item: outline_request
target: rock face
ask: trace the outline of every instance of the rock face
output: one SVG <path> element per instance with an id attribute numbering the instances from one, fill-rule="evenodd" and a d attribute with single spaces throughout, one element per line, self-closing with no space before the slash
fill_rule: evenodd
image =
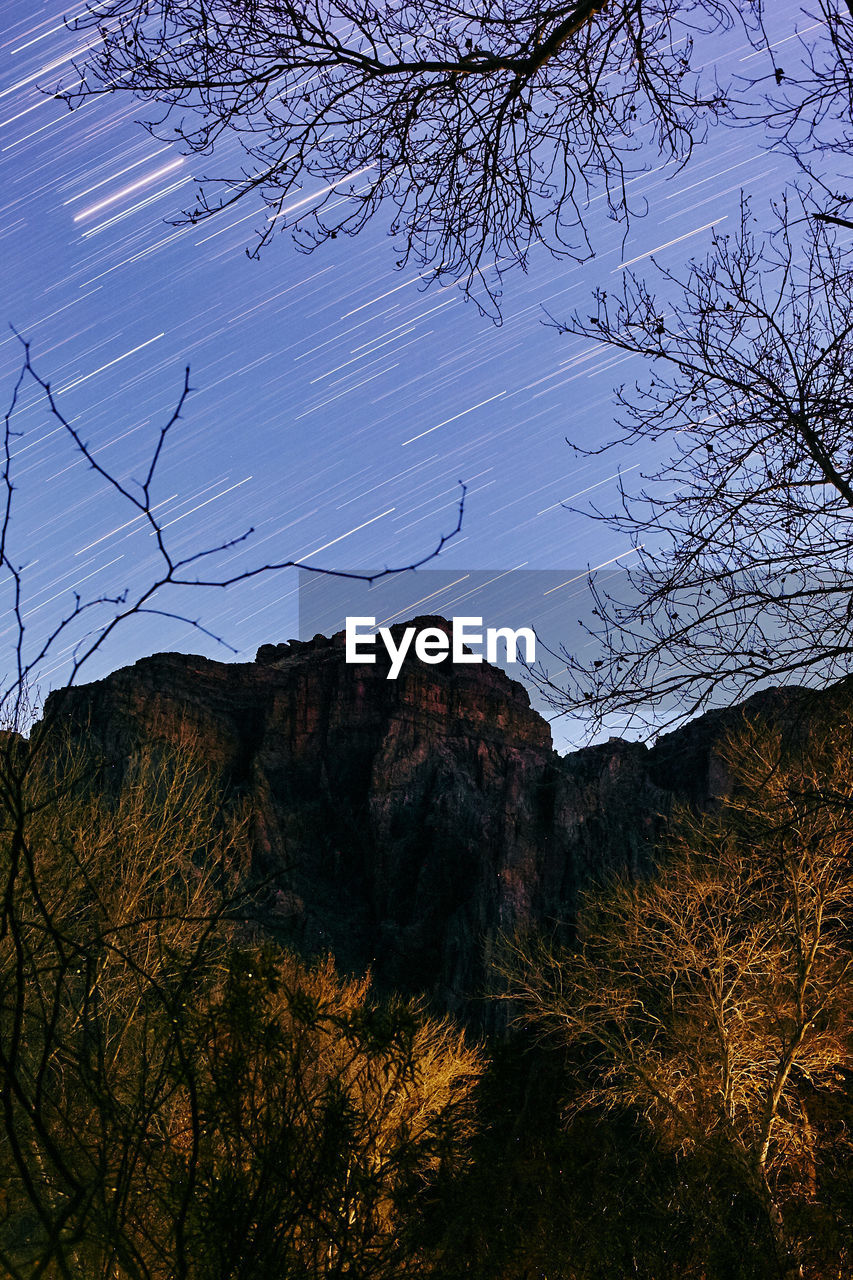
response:
<path id="1" fill-rule="evenodd" d="M 670 735 L 651 749 L 617 739 L 561 758 L 552 749 L 548 724 L 531 708 L 525 690 L 495 667 L 406 662 L 397 680 L 387 680 L 388 662 L 378 648 L 376 665 L 346 665 L 343 635 L 262 648 L 253 664 L 225 664 L 180 654 L 156 654 L 91 685 L 53 695 L 46 709 L 102 757 L 118 786 L 125 760 L 146 741 L 186 749 L 187 741 L 197 744 L 229 793 L 242 796 L 252 812 L 253 871 L 269 879 L 264 921 L 268 928 L 310 950 L 331 950 L 345 968 L 371 967 L 380 986 L 427 994 L 435 1005 L 476 1019 L 486 984 L 488 953 L 500 932 L 533 923 L 559 932 L 569 929 L 579 888 L 591 878 L 617 866 L 641 875 L 648 867 L 659 826 L 674 797 L 705 804 L 726 785 L 712 748 L 727 715 L 710 716 Z M 419 618 L 415 624 L 450 628 L 443 619 Z"/>

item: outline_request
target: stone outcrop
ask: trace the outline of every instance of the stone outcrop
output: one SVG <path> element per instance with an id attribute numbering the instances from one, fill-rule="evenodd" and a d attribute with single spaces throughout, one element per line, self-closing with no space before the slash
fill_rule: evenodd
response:
<path id="1" fill-rule="evenodd" d="M 53 695 L 46 709 L 100 757 L 108 785 L 119 786 L 125 761 L 146 741 L 182 748 L 195 741 L 228 794 L 242 797 L 252 810 L 252 873 L 267 880 L 261 901 L 265 928 L 309 950 L 331 950 L 345 968 L 371 967 L 380 986 L 425 994 L 439 1007 L 474 1016 L 486 987 L 487 955 L 500 933 L 533 923 L 562 933 L 569 929 L 580 886 L 611 868 L 647 871 L 660 825 L 674 798 L 707 804 L 726 784 L 713 748 L 732 713 L 715 713 L 661 740 L 652 749 L 617 739 L 560 758 L 552 749 L 549 726 L 530 706 L 525 690 L 495 667 L 406 662 L 398 680 L 387 680 L 388 662 L 379 648 L 375 665 L 346 665 L 342 635 L 262 648 L 252 664 L 226 664 L 181 654 L 156 654 L 91 685 Z M 421 618 L 415 624 L 449 627 L 442 619 Z M 795 690 L 785 695 L 791 708 L 803 694 Z"/>

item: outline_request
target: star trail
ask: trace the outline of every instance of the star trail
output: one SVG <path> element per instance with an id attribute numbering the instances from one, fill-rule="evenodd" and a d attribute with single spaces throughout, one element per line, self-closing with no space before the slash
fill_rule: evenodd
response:
<path id="1" fill-rule="evenodd" d="M 574 574 L 627 553 L 617 535 L 566 510 L 564 503 L 593 497 L 604 508 L 615 497 L 617 473 L 654 461 L 634 455 L 578 458 L 566 447 L 565 436 L 587 446 L 605 441 L 613 431 L 613 386 L 643 376 L 637 361 L 558 333 L 543 321 L 584 307 L 593 289 L 655 257 L 677 267 L 736 219 L 742 189 L 762 211 L 790 177 L 791 162 L 767 149 L 762 128 L 711 128 L 683 170 L 660 164 L 632 181 L 651 212 L 632 222 L 627 239 L 609 219 L 600 193 L 590 204 L 597 256 L 585 264 L 555 262 L 543 249 L 505 277 L 500 328 L 479 314 L 456 287 L 426 287 L 423 271 L 395 269 L 394 245 L 375 220 L 355 239 L 340 238 L 305 256 L 284 235 L 275 237 L 256 262 L 243 252 L 269 211 L 242 203 L 194 226 L 175 222 L 209 163 L 152 137 L 140 124 L 149 108 L 120 95 L 90 99 L 73 112 L 51 92 L 75 85 L 74 62 L 92 41 L 66 29 L 62 4 L 8 0 L 0 57 L 0 250 L 3 256 L 3 318 L 30 342 L 34 364 L 99 460 L 124 481 L 141 481 L 161 427 L 176 406 L 187 364 L 192 390 L 159 467 L 153 503 L 178 555 L 238 537 L 251 525 L 255 534 L 218 557 L 227 571 L 282 558 L 350 568 L 408 563 L 426 553 L 454 523 L 461 479 L 469 486 L 464 528 L 442 553 L 441 568 L 503 571 L 517 564 Z M 86 469 L 31 386 L 15 422 L 13 557 L 22 566 L 24 616 L 33 645 L 62 616 L 74 594 L 118 596 L 130 582 L 143 580 L 152 555 L 149 531 Z M 241 660 L 297 632 L 297 572 L 292 569 L 167 603 L 225 639 Z M 214 640 L 180 621 L 150 616 L 119 630 L 87 672 L 89 679 L 155 650 L 177 649 L 229 656 Z M 0 393 L 7 404 L 21 364 L 21 343 L 9 329 L 0 339 Z M 733 37 L 718 41 L 721 73 L 736 70 L 753 52 Z M 42 675 L 44 689 L 62 677 L 73 645 L 54 651 Z M 800 8 L 782 2 L 772 16 L 782 30 Z M 323 193 L 307 189 L 299 204 Z"/>

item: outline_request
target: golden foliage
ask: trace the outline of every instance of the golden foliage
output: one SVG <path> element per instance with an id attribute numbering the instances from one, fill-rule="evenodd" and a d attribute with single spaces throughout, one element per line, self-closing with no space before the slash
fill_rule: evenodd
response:
<path id="1" fill-rule="evenodd" d="M 851 726 L 848 722 L 816 730 L 787 747 L 780 733 L 752 723 L 725 741 L 721 753 L 731 779 L 729 792 L 711 813 L 681 812 L 674 817 L 662 869 L 640 885 L 623 879 L 587 894 L 579 918 L 577 947 L 561 952 L 542 940 L 520 940 L 507 947 L 503 967 L 522 1020 L 586 1054 L 586 1087 L 572 1105 L 639 1108 L 666 1139 L 688 1150 L 703 1150 L 738 1171 L 766 1208 L 782 1256 L 790 1255 L 779 1206 L 787 1198 L 815 1194 L 814 1138 L 805 1103 L 811 1091 L 839 1089 L 850 1063 L 853 984 L 853 761 L 850 754 Z"/>
<path id="2" fill-rule="evenodd" d="M 66 751 L 32 760 L 13 742 L 4 754 L 0 844 L 4 894 L 0 927 L 0 1102 L 5 1148 L 0 1159 L 0 1275 L 22 1276 L 121 1277 L 321 1276 L 346 1266 L 365 1276 L 404 1275 L 399 1206 L 463 1153 L 472 1126 L 471 1087 L 482 1068 L 481 1058 L 448 1023 L 431 1020 L 413 1005 L 377 1005 L 367 979 L 339 979 L 330 960 L 310 966 L 277 948 L 249 945 L 236 868 L 246 865 L 246 822 L 237 808 L 226 810 L 193 742 L 187 736 L 175 751 L 148 751 L 128 763 L 113 793 L 94 787 Z"/>

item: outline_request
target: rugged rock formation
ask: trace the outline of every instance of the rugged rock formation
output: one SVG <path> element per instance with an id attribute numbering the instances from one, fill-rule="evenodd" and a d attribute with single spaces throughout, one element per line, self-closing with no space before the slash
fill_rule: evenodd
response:
<path id="1" fill-rule="evenodd" d="M 661 820 L 675 797 L 705 804 L 726 785 L 713 746 L 731 713 L 713 714 L 647 748 L 617 739 L 561 758 L 552 751 L 549 727 L 530 707 L 525 689 L 489 665 L 425 665 L 411 658 L 393 681 L 380 648 L 375 665 L 346 665 L 342 635 L 261 648 L 254 664 L 225 664 L 180 654 L 157 654 L 94 684 L 53 696 L 46 709 L 102 757 L 117 786 L 126 760 L 146 740 L 174 745 L 195 739 L 229 792 L 247 798 L 253 814 L 254 871 L 271 878 L 264 916 L 267 927 L 310 949 L 331 949 L 344 967 L 372 967 L 379 985 L 427 993 L 438 1006 L 475 1017 L 486 984 L 487 956 L 499 932 L 534 923 L 561 931 L 569 927 L 580 885 L 611 867 L 646 870 Z M 782 700 L 792 709 L 805 694 L 791 690 Z M 449 627 L 442 619 L 420 618 L 416 624 Z"/>

